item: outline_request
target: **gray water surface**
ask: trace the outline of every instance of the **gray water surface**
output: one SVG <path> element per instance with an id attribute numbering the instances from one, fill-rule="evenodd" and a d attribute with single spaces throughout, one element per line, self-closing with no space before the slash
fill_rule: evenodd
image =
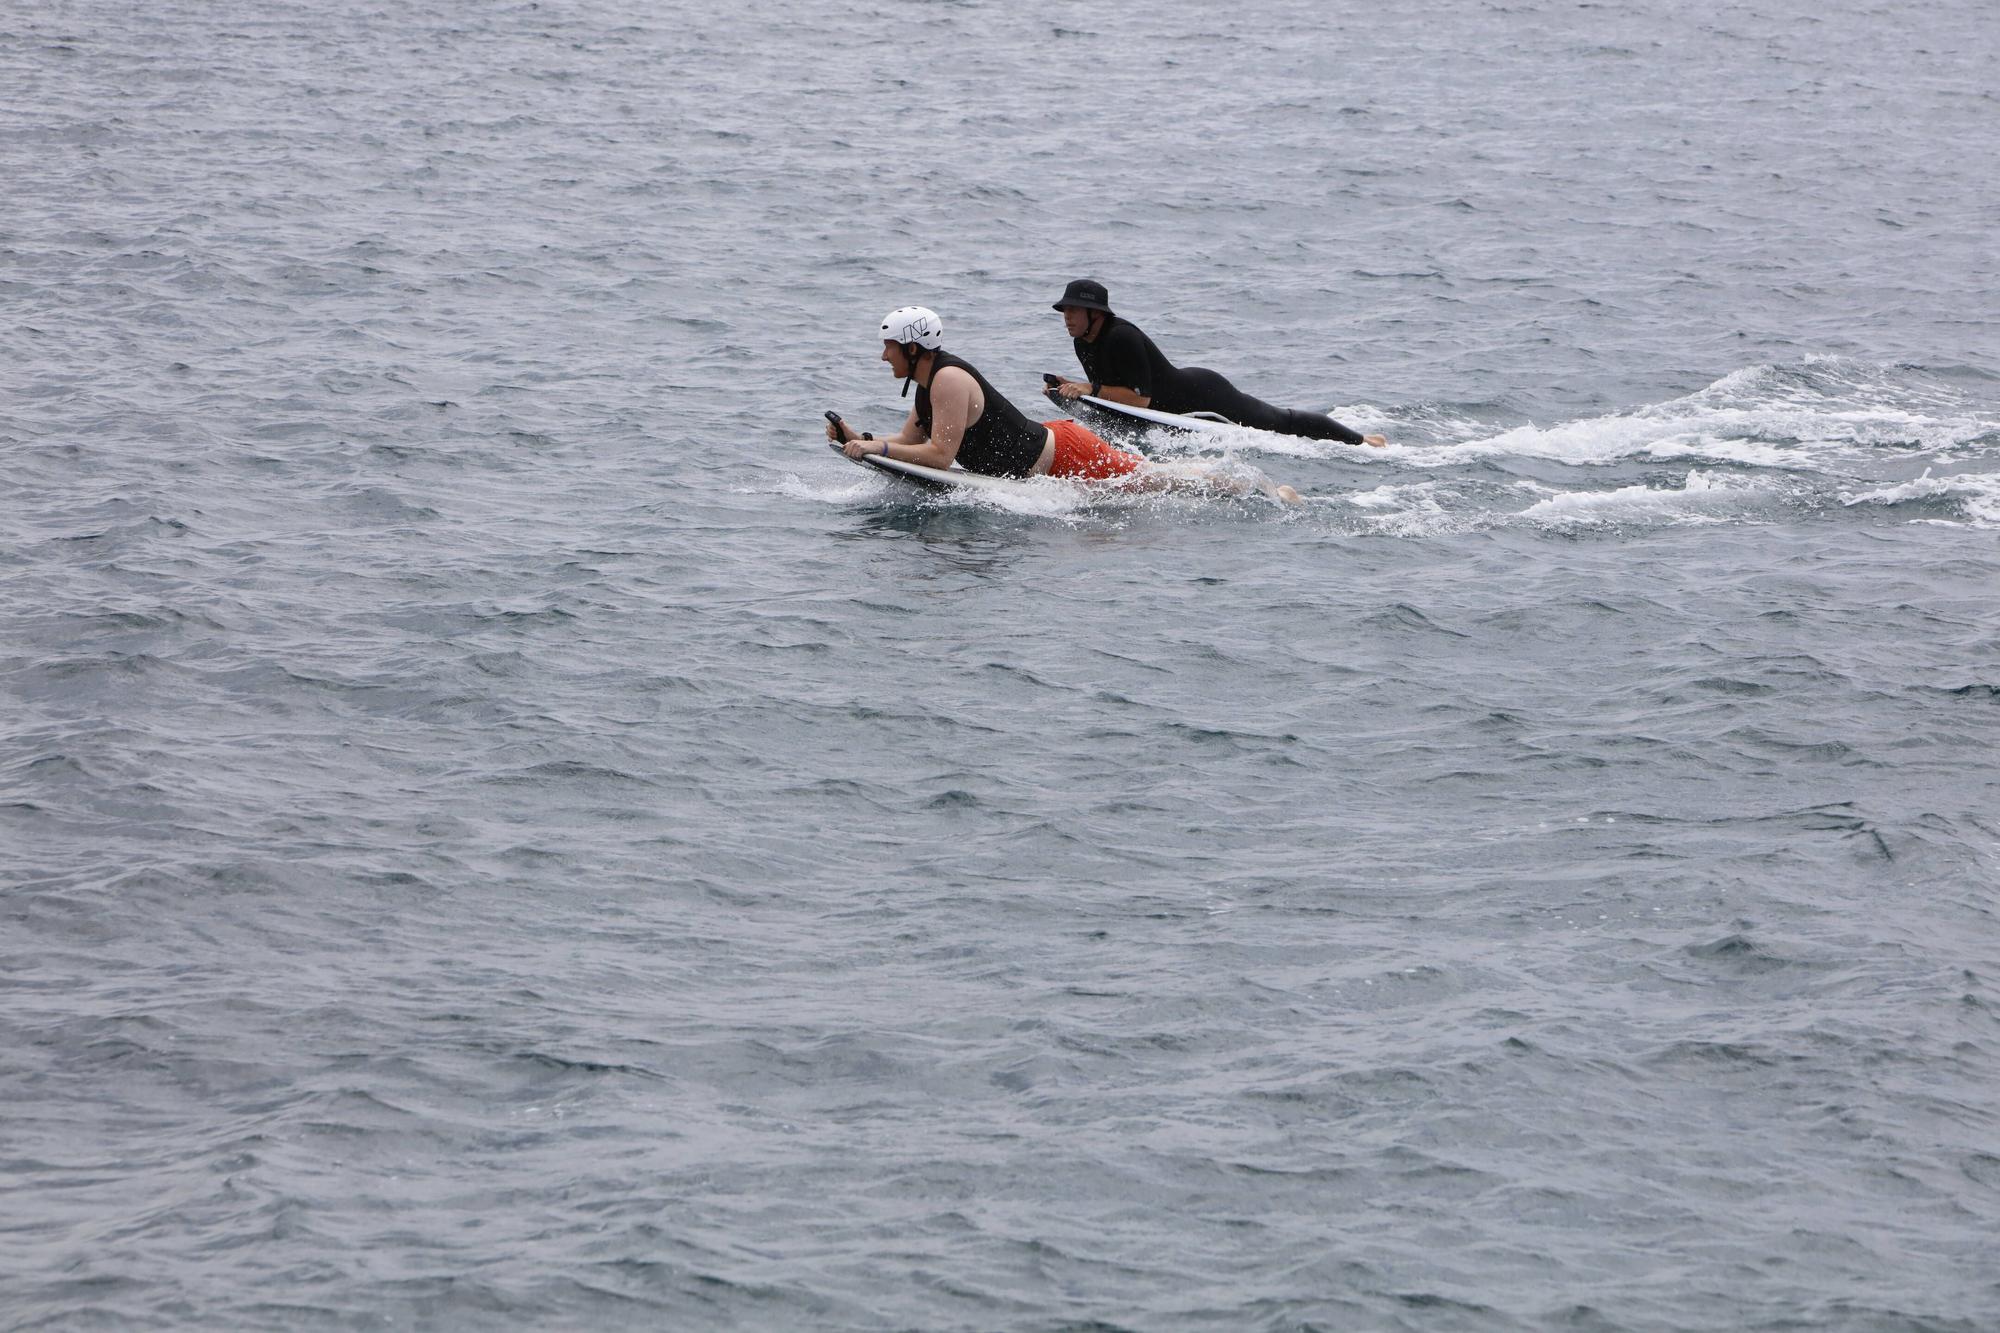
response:
<path id="1" fill-rule="evenodd" d="M 629 4 L 147 6 L 57 0 L 0 25 L 0 1324 L 8 1328 L 1661 1329 L 1987 1330 L 2000 1324 L 2000 760 L 1999 24 L 1987 3 L 1309 5 L 756 4 L 706 13 Z M 1238 431 L 1149 449 L 1295 484 L 1308 503 L 1103 495 L 1043 482 L 1006 501 L 905 492 L 825 449 L 819 412 L 885 430 L 907 409 L 876 353 L 880 313 L 916 301 L 942 312 L 950 345 L 1034 411 L 1040 372 L 1074 366 L 1051 300 L 1088 273 L 1176 359 L 1391 438 L 1380 452 Z"/>

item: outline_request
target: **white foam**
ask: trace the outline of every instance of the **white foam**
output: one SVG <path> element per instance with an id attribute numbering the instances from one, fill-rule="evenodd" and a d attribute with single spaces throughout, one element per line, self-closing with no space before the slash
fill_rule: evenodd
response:
<path id="1" fill-rule="evenodd" d="M 1583 419 L 1546 428 L 1533 425 L 1417 451 L 1429 458 L 1459 461 L 1493 457 L 1522 457 L 1586 466 L 1633 460 L 1685 459 L 1791 470 L 1821 470 L 1833 459 L 1872 454 L 1885 447 L 1949 450 L 1992 435 L 2000 424 L 1967 410 L 1967 404 L 1944 389 L 1891 380 L 1869 367 L 1823 358 L 1792 367 L 1746 366 L 1687 396 L 1613 415 Z"/>
<path id="2" fill-rule="evenodd" d="M 1166 453 L 1185 452 L 1232 454 L 1242 451 L 1304 459 L 1383 457 L 1383 449 L 1333 440 L 1322 440 L 1258 430 L 1231 424 L 1193 434 L 1162 428 L 1152 429 L 1145 438 L 1152 449 Z M 1327 416 L 1364 434 L 1384 434 L 1393 437 L 1400 424 L 1378 409 L 1358 406 L 1339 408 Z"/>
<path id="3" fill-rule="evenodd" d="M 1560 492 L 1538 501 L 1522 512 L 1521 517 L 1531 522 L 1556 526 L 1595 526 L 1665 520 L 1680 523 L 1721 523 L 1767 489 L 1746 479 L 1713 476 L 1697 470 L 1689 473 L 1682 489 L 1654 488 L 1640 484 L 1607 491 Z"/>
<path id="4" fill-rule="evenodd" d="M 1866 503 L 1889 505 L 1911 500 L 1945 497 L 1953 493 L 1954 487 L 1951 479 L 1932 477 L 1928 467 L 1923 475 L 1908 482 L 1859 493 L 1841 493 L 1842 503 L 1849 506 Z"/>
<path id="5" fill-rule="evenodd" d="M 786 473 L 777 482 L 777 493 L 792 498 L 834 505 L 844 505 L 881 495 L 888 484 L 884 481 L 862 476 L 853 481 L 846 481 L 839 483 L 811 482 L 794 474 Z"/>
<path id="6" fill-rule="evenodd" d="M 1427 481 L 1402 485 L 1388 484 L 1342 497 L 1348 504 L 1368 512 L 1365 520 L 1369 529 L 1386 535 L 1412 537 L 1467 530 L 1478 522 L 1480 516 L 1469 513 L 1454 513 L 1445 507 L 1438 482 Z"/>
<path id="7" fill-rule="evenodd" d="M 1955 503 L 1971 525 L 1982 527 L 2000 527 L 2000 474 L 1971 473 L 1935 478 L 1928 467 L 1922 476 L 1907 482 L 1858 493 L 1842 492 L 1840 499 L 1848 507 L 1868 504 L 1890 506 L 1912 501 L 1947 500 Z"/>
<path id="8" fill-rule="evenodd" d="M 1466 461 L 1492 457 L 1532 458 L 1574 465 L 1601 465 L 1630 460 L 1690 459 L 1776 468 L 1803 467 L 1810 463 L 1774 445 L 1724 432 L 1691 427 L 1687 421 L 1658 420 L 1637 414 L 1585 419 L 1549 428 L 1522 426 L 1493 437 L 1415 451 L 1426 458 Z"/>
<path id="9" fill-rule="evenodd" d="M 795 474 L 783 474 L 776 483 L 775 491 L 788 497 L 831 506 L 900 502 L 939 508 L 983 509 L 1027 517 L 1068 521 L 1093 512 L 1200 506 L 1233 495 L 1237 486 L 1248 496 L 1271 484 L 1258 469 L 1236 460 L 1209 463 L 1189 461 L 1155 463 L 1157 469 L 1176 477 L 1185 487 L 1162 491 L 1044 477 L 1031 478 L 1004 490 L 957 488 L 945 490 L 920 489 L 886 476 L 858 475 L 855 480 L 832 483 L 808 480 Z M 1223 481 L 1222 487 L 1202 484 L 1211 478 Z"/>
<path id="10" fill-rule="evenodd" d="M 1185 451 L 1230 456 L 1240 452 L 1252 452 L 1304 459 L 1321 459 L 1341 454 L 1357 454 L 1364 450 L 1335 441 L 1325 441 L 1254 430 L 1234 425 L 1193 435 L 1179 432 L 1158 431 L 1148 437 L 1149 443 L 1161 451 Z"/>
<path id="11" fill-rule="evenodd" d="M 834 506 L 890 501 L 926 504 L 938 507 L 981 507 L 1035 517 L 1067 518 L 1103 498 L 1100 491 L 1052 478 L 1031 478 L 1003 492 L 969 488 L 927 490 L 873 471 L 835 469 L 840 481 L 811 480 L 787 472 L 776 483 L 777 492 L 788 497 Z"/>
<path id="12" fill-rule="evenodd" d="M 1026 517 L 1053 519 L 1069 519 L 1080 515 L 1101 499 L 1101 495 L 1093 490 L 1054 478 L 1035 477 L 1005 491 L 962 488 L 933 493 L 926 497 L 940 504 L 990 509 Z"/>
<path id="13" fill-rule="evenodd" d="M 1417 485 L 1402 486 L 1385 484 L 1368 491 L 1356 492 L 1343 497 L 1349 503 L 1362 509 L 1378 510 L 1401 507 L 1408 503 L 1407 497 L 1413 492 L 1429 490 L 1433 483 L 1422 483 Z"/>

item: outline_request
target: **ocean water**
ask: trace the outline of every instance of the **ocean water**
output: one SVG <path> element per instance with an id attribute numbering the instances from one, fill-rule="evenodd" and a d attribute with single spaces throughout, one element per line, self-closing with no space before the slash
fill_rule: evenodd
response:
<path id="1" fill-rule="evenodd" d="M 1158 4 L 1109 12 L 1035 2 L 279 5 L 55 1 L 0 14 L 0 1328 L 1982 1330 L 2000 1326 L 2000 952 L 2000 20 L 1985 0 L 1712 3 Z M 825 449 L 821 410 L 879 430 L 905 411 L 875 339 L 882 311 L 916 301 L 1018 403 L 1071 358 L 1051 300 L 1086 273 L 1177 359 L 1391 438 L 1375 451 L 1240 432 L 1154 450 L 1290 482 L 1307 503 L 1092 494 L 1045 481 L 1006 501 L 909 493 Z"/>

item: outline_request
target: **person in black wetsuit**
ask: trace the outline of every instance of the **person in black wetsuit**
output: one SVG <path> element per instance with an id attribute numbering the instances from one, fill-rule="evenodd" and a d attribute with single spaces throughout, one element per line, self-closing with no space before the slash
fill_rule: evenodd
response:
<path id="1" fill-rule="evenodd" d="M 1085 393 L 1114 402 L 1176 414 L 1211 412 L 1245 427 L 1298 436 L 1382 447 L 1388 441 L 1381 435 L 1362 435 L 1322 413 L 1276 407 L 1242 392 L 1219 373 L 1204 368 L 1176 368 L 1141 329 L 1111 312 L 1105 286 L 1091 279 L 1072 280 L 1053 308 L 1062 314 L 1088 382 L 1062 380 L 1053 391 L 1069 400 Z"/>

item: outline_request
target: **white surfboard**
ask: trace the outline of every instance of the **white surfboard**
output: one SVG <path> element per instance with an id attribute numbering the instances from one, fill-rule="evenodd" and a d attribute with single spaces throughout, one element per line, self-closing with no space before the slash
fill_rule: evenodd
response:
<path id="1" fill-rule="evenodd" d="M 936 469 L 875 454 L 848 460 L 924 488 L 937 491 L 963 490 L 994 495 L 1025 495 L 1030 493 L 1028 481 L 969 472 L 962 468 Z M 1154 477 L 1179 476 L 1165 482 L 1166 489 L 1184 489 L 1197 493 L 1241 496 L 1252 492 L 1285 504 L 1300 504 L 1298 493 L 1289 486 L 1279 486 L 1260 474 L 1237 485 L 1218 488 L 1189 469 L 1200 465 L 1158 463 Z M 829 447 L 847 458 L 841 445 L 828 440 Z"/>
<path id="2" fill-rule="evenodd" d="M 1210 433 L 1236 428 L 1233 423 L 1215 413 L 1175 414 L 1115 402 L 1091 395 L 1080 395 L 1074 399 L 1064 398 L 1051 389 L 1044 393 L 1056 405 L 1070 410 L 1091 427 L 1141 431 L 1154 426 L 1187 432 Z"/>
<path id="3" fill-rule="evenodd" d="M 992 494 L 1021 493 L 1027 489 L 1026 483 L 1020 479 L 997 477 L 971 472 L 956 466 L 946 469 L 936 469 L 875 454 L 869 454 L 850 461 L 876 470 L 889 476 L 933 490 L 968 490 Z M 829 447 L 846 458 L 841 445 L 829 441 Z"/>

